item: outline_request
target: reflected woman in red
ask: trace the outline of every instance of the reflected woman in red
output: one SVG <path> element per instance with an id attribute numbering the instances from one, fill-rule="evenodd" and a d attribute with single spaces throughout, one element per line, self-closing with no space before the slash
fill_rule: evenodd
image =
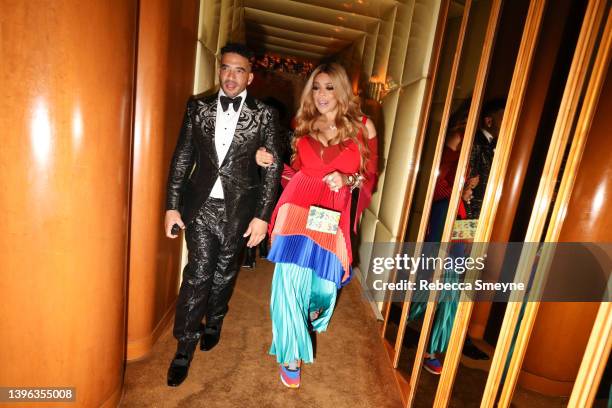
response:
<path id="1" fill-rule="evenodd" d="M 377 158 L 376 130 L 372 122 L 361 112 L 359 100 L 353 93 L 345 70 L 338 63 L 322 64 L 315 69 L 305 85 L 296 119 L 296 130 L 292 145 L 293 154 L 290 166 L 285 167 L 282 180 L 286 185 L 273 214 L 270 228 L 272 243 L 268 259 L 276 263 L 272 285 L 271 310 L 273 337 L 270 353 L 275 355 L 280 366 L 281 382 L 291 388 L 299 388 L 301 363 L 313 363 L 313 351 L 309 330 L 322 332 L 326 330 L 335 305 L 337 290 L 348 283 L 352 275 L 351 265 L 350 218 L 352 190 L 359 187 L 359 193 L 354 228 L 361 213 L 369 203 L 376 180 Z M 265 165 L 271 163 L 272 156 L 260 150 L 257 156 L 258 164 Z"/>

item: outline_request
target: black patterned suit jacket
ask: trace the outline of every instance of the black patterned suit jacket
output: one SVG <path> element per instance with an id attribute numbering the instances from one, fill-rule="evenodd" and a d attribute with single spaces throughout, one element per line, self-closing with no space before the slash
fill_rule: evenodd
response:
<path id="1" fill-rule="evenodd" d="M 470 201 L 470 204 L 466 205 L 468 219 L 478 219 L 480 214 L 489 175 L 491 170 L 497 139 L 494 139 L 490 142 L 481 130 L 477 130 L 474 139 L 469 161 L 470 172 L 469 177 L 474 177 L 478 175 L 480 178 L 479 183 L 473 190 L 473 196 Z"/>
<path id="2" fill-rule="evenodd" d="M 248 92 L 239 117 L 233 140 L 223 162 L 219 163 L 214 142 L 218 92 L 209 96 L 198 95 L 192 96 L 188 101 L 179 137 L 171 163 L 167 185 L 166 210 L 179 210 L 184 223 L 188 225 L 208 197 L 217 178 L 220 177 L 225 199 L 226 214 L 229 222 L 244 230 L 252 218 L 256 217 L 269 222 L 274 207 L 282 171 L 279 158 L 280 139 L 277 113 L 271 108 L 254 98 Z M 260 171 L 255 161 L 256 150 L 263 145 L 275 158 L 274 164 Z"/>

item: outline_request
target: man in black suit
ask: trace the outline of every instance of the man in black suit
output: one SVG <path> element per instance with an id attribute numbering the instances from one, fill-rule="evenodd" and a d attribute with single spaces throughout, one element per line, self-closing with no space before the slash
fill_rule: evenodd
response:
<path id="1" fill-rule="evenodd" d="M 487 183 L 492 164 L 497 140 L 505 107 L 505 100 L 501 99 L 495 99 L 486 103 L 482 108 L 480 126 L 475 135 L 470 155 L 469 164 L 470 172 L 469 181 L 473 194 L 467 205 L 467 219 L 478 219 L 479 217 Z"/>
<path id="2" fill-rule="evenodd" d="M 217 344 L 239 268 L 238 258 L 245 245 L 254 247 L 265 237 L 269 220 L 274 207 L 282 169 L 279 165 L 267 167 L 262 173 L 255 161 L 256 150 L 262 146 L 279 157 L 278 123 L 274 111 L 248 94 L 246 89 L 253 79 L 248 48 L 241 44 L 228 44 L 222 49 L 219 73 L 220 91 L 210 96 L 192 96 L 188 102 L 183 124 L 169 171 L 165 223 L 165 234 L 172 239 L 178 236 L 172 229 L 175 224 L 184 229 L 189 255 L 178 297 L 173 334 L 178 342 L 177 351 L 168 370 L 168 386 L 178 386 L 185 379 L 198 342 L 202 350 L 209 350 Z"/>

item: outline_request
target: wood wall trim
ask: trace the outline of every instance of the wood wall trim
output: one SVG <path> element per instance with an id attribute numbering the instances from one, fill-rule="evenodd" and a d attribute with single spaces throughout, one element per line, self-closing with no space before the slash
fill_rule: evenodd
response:
<path id="1" fill-rule="evenodd" d="M 464 176 L 468 163 L 474 137 L 477 128 L 489 70 L 497 28 L 500 19 L 502 0 L 493 0 L 484 41 L 469 112 L 460 157 L 442 238 L 442 242 L 449 242 L 453 226 L 456 216 L 461 193 L 463 189 Z M 434 402 L 434 407 L 446 407 L 450 400 L 453 385 L 473 304 L 472 302 L 460 302 L 455 316 L 455 320 Z M 485 229 L 490 233 L 492 223 L 487 217 L 487 210 L 491 211 L 494 203 L 495 194 L 490 194 L 494 187 L 503 182 L 506 164 L 503 159 L 507 159 L 511 145 L 512 131 L 505 134 L 500 133 L 496 147 L 497 152 L 492 167 L 482 206 L 484 214 L 480 215 L 478 228 L 474 242 L 482 242 Z M 513 110 L 507 106 L 502 123 L 502 128 Z M 516 99 L 514 109 L 520 110 L 521 97 Z"/>
<path id="2" fill-rule="evenodd" d="M 592 406 L 604 370 L 609 357 L 612 344 L 612 302 L 602 302 L 597 315 L 569 401 L 568 407 L 575 407 Z M 567 185 L 561 184 L 563 198 L 568 199 L 574 183 L 578 167 L 597 106 L 602 87 L 607 75 L 610 62 L 612 45 L 612 10 L 608 10 L 607 20 L 594 64 L 591 79 L 588 85 L 577 126 L 573 144 L 570 153 L 571 162 L 568 167 L 569 175 Z M 556 207 L 552 219 L 559 223 L 563 221 L 563 209 Z"/>
<path id="3" fill-rule="evenodd" d="M 591 58 L 605 7 L 605 0 L 590 0 L 585 15 L 559 110 L 559 115 L 555 124 L 541 182 L 539 186 L 525 239 L 525 242 L 536 242 L 540 241 L 564 154 L 572 127 Z M 539 302 L 528 302 L 523 316 L 499 402 L 499 407 L 508 407 L 511 401 L 539 307 Z M 555 205 L 555 209 L 544 242 L 557 242 L 562 226 L 559 210 L 565 208 L 571 194 L 570 178 L 573 182 L 576 169 L 570 170 L 571 161 L 577 158 L 575 149 L 570 154 L 564 176 Z M 509 304 L 502 327 L 504 337 L 510 336 L 514 332 L 521 305 L 520 298 Z M 535 256 L 535 246 L 529 246 L 530 250 L 522 252 L 518 267 L 516 281 L 526 281 L 530 274 Z M 549 256 L 544 250 L 537 270 L 533 287 L 538 287 L 545 278 L 545 266 L 548 262 Z M 505 360 L 506 356 L 496 352 L 494 358 Z M 584 138 L 580 143 L 584 145 Z"/>
<path id="4" fill-rule="evenodd" d="M 497 149 L 490 175 L 484 199 L 475 242 L 485 242 L 489 240 L 491 235 L 498 203 L 497 198 L 503 185 L 507 169 L 514 137 L 517 129 L 531 67 L 538 39 L 545 4 L 545 0 L 538 0 L 531 2 L 527 17 L 511 85 L 498 140 Z M 451 336 L 436 400 L 440 406 L 446 406 L 450 398 L 454 381 L 473 308 L 473 302 L 465 301 L 459 303 Z M 504 362 L 501 358 L 493 359 L 482 402 L 482 407 L 493 405 L 497 390 L 496 383 L 501 377 Z M 505 350 L 501 355 L 505 355 L 509 347 L 513 332 L 506 332 L 510 335 L 505 335 L 503 329 L 495 353 L 499 353 L 501 349 Z M 473 256 L 478 256 L 487 248 L 481 247 L 474 248 Z M 470 276 L 466 278 L 474 280 L 475 276 Z"/>
<path id="5" fill-rule="evenodd" d="M 447 93 L 441 121 L 435 153 L 432 164 L 432 168 L 438 168 L 440 164 L 451 109 L 455 86 L 457 79 L 462 52 L 464 39 L 467 29 L 472 0 L 466 0 L 452 65 Z M 433 318 L 435 311 L 435 299 L 430 298 L 425 314 L 421 334 L 417 348 L 414 365 L 410 377 L 410 386 L 409 393 L 406 399 L 406 406 L 411 407 L 414 401 L 417 386 L 423 359 L 423 354 L 425 350 L 433 322 Z M 421 221 L 417 238 L 417 242 L 423 242 L 425 235 L 428 220 L 433 199 L 433 195 L 436 178 L 436 172 L 432 170 L 428 183 L 429 187 L 425 199 Z M 405 302 L 402 311 L 402 316 L 408 315 L 410 304 Z M 454 194 L 451 198 L 451 204 L 453 197 L 456 200 L 458 196 L 454 190 Z M 405 331 L 405 325 L 399 329 Z M 449 207 L 449 213 L 453 211 Z M 411 280 L 415 279 L 412 275 Z"/>
<path id="6" fill-rule="evenodd" d="M 176 307 L 176 299 L 169 306 L 165 314 L 151 333 L 143 338 L 132 340 L 128 340 L 127 344 L 126 361 L 131 362 L 137 361 L 147 357 L 152 350 L 153 346 L 161 336 L 165 330 L 169 327 L 174 318 Z"/>
<path id="7" fill-rule="evenodd" d="M 568 407 L 574 408 L 593 406 L 595 395 L 609 357 L 612 346 L 612 303 L 608 302 L 602 302 L 585 352 L 584 357 L 569 400 Z"/>
<path id="8" fill-rule="evenodd" d="M 404 205 L 401 216 L 402 220 L 399 231 L 402 235 L 400 242 L 400 249 L 405 238 L 404 236 L 407 226 L 409 213 L 413 199 L 413 195 L 416 183 L 425 136 L 427 132 L 427 125 L 430 113 L 433 96 L 433 92 L 439 69 L 439 64 L 443 40 L 446 29 L 446 22 L 450 5 L 450 0 L 443 0 L 440 9 L 438 17 L 436 32 L 433 45 L 433 51 L 429 74 L 427 75 L 428 81 L 424 103 L 425 107 L 419 122 L 419 131 L 416 142 L 417 147 L 414 154 L 416 159 L 413 173 L 409 176 L 407 181 L 408 187 L 403 201 Z M 407 291 L 400 319 L 399 328 L 394 348 L 393 368 L 398 368 L 401 346 L 404 338 L 408 313 L 407 312 L 411 299 L 411 291 Z M 385 318 L 383 326 L 383 337 L 385 334 L 391 307 L 389 302 L 386 309 Z M 397 270 L 394 270 L 393 280 L 395 282 Z"/>

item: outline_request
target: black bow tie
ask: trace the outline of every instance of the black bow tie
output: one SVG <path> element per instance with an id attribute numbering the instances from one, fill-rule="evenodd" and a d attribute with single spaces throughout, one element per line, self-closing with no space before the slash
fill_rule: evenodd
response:
<path id="1" fill-rule="evenodd" d="M 239 108 L 241 103 L 242 97 L 239 96 L 234 98 L 231 98 L 227 96 L 221 95 L 220 97 L 220 101 L 222 108 L 224 112 L 228 110 L 229 104 L 232 104 L 235 112 L 236 111 L 237 112 Z"/>

